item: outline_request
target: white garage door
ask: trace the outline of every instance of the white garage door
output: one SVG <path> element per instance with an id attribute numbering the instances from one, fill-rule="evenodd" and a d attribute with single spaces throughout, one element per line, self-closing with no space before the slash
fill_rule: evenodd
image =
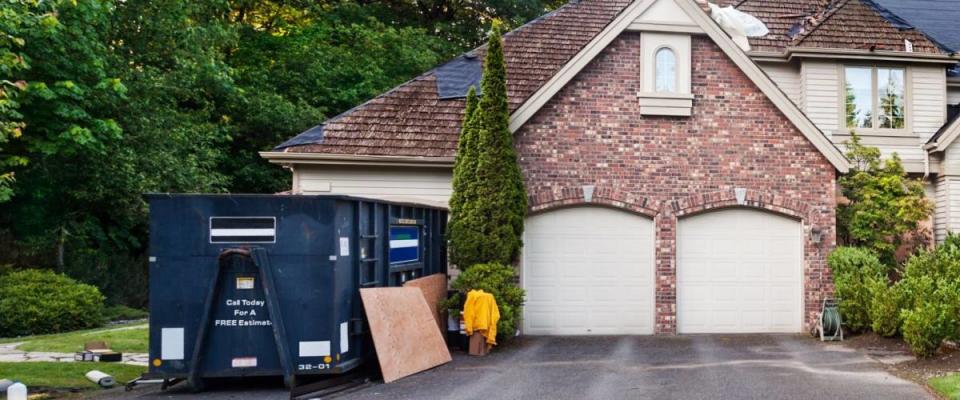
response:
<path id="1" fill-rule="evenodd" d="M 524 238 L 522 282 L 527 294 L 527 299 L 523 312 L 523 333 L 530 335 L 653 334 L 654 308 L 653 225 L 650 219 L 624 212 L 600 207 L 580 207 L 553 211 L 531 217 L 527 220 Z"/>
<path id="2" fill-rule="evenodd" d="M 802 317 L 801 275 L 801 227 L 798 221 L 765 212 L 746 209 L 730 209 L 684 218 L 679 221 L 677 239 L 678 262 L 677 271 L 677 312 L 679 333 L 744 333 L 767 332 L 800 332 Z"/>

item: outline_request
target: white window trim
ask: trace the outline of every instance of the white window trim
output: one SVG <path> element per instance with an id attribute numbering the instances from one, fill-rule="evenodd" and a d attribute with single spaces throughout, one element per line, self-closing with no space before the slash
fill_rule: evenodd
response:
<path id="1" fill-rule="evenodd" d="M 913 114 L 911 89 L 912 85 L 912 77 L 911 68 L 906 65 L 879 63 L 851 63 L 839 65 L 839 76 L 840 80 L 839 91 L 840 101 L 839 126 L 844 132 L 855 131 L 858 135 L 877 136 L 904 136 L 912 133 L 912 118 Z M 905 115 L 903 128 L 879 128 L 879 103 L 876 98 L 878 94 L 878 68 L 902 69 L 904 73 L 904 107 Z M 848 127 L 846 117 L 846 68 L 869 68 L 871 72 L 871 99 L 873 103 L 872 116 L 872 128 Z"/>

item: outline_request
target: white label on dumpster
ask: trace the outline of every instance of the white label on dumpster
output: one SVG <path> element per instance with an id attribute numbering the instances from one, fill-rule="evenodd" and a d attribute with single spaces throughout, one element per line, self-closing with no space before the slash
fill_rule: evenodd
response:
<path id="1" fill-rule="evenodd" d="M 161 360 L 184 360 L 184 328 L 161 328 Z"/>
<path id="2" fill-rule="evenodd" d="M 299 357 L 322 357 L 330 355 L 330 341 L 301 341 L 299 344 Z"/>
<path id="3" fill-rule="evenodd" d="M 348 326 L 347 322 L 340 323 L 340 336 L 339 340 L 340 350 L 341 353 L 347 353 L 349 349 L 349 339 Z"/>
<path id="4" fill-rule="evenodd" d="M 349 256 L 350 253 L 349 248 L 349 238 L 347 237 L 340 237 L 339 241 L 340 249 L 339 255 L 342 256 Z"/>
<path id="5" fill-rule="evenodd" d="M 239 357 L 237 358 L 233 358 L 231 365 L 234 368 L 249 368 L 257 366 L 257 357 Z"/>

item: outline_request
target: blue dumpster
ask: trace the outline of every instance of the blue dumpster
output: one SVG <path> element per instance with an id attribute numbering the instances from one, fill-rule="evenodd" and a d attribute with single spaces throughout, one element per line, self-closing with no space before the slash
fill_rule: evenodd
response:
<path id="1" fill-rule="evenodd" d="M 146 379 L 185 380 L 198 389 L 206 378 L 257 376 L 283 376 L 288 386 L 294 386 L 297 376 L 345 373 L 359 366 L 373 354 L 359 296 L 360 287 L 399 286 L 406 280 L 446 271 L 445 225 L 448 218 L 444 209 L 422 205 L 340 196 L 147 194 L 150 208 L 149 272 L 150 276 L 150 364 Z"/>

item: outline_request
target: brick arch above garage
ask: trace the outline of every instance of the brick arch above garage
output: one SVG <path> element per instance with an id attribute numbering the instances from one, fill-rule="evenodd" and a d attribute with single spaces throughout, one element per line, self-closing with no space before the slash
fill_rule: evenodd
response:
<path id="1" fill-rule="evenodd" d="M 641 115 L 637 98 L 639 87 L 639 34 L 625 33 L 616 39 L 516 132 L 515 141 L 530 200 L 531 212 L 588 203 L 599 204 L 653 217 L 656 225 L 657 317 L 656 333 L 676 333 L 676 233 L 678 217 L 734 206 L 757 208 L 801 219 L 806 232 L 816 226 L 823 234 L 819 245 L 804 239 L 805 321 L 812 324 L 819 300 L 833 288 L 821 278 L 830 276 L 824 259 L 835 244 L 836 169 L 734 63 L 708 38 L 696 35 L 692 40 L 692 79 L 693 105 L 691 117 L 654 117 Z M 742 201 L 737 199 L 736 188 L 746 188 Z M 594 187 L 588 202 L 583 187 Z"/>

